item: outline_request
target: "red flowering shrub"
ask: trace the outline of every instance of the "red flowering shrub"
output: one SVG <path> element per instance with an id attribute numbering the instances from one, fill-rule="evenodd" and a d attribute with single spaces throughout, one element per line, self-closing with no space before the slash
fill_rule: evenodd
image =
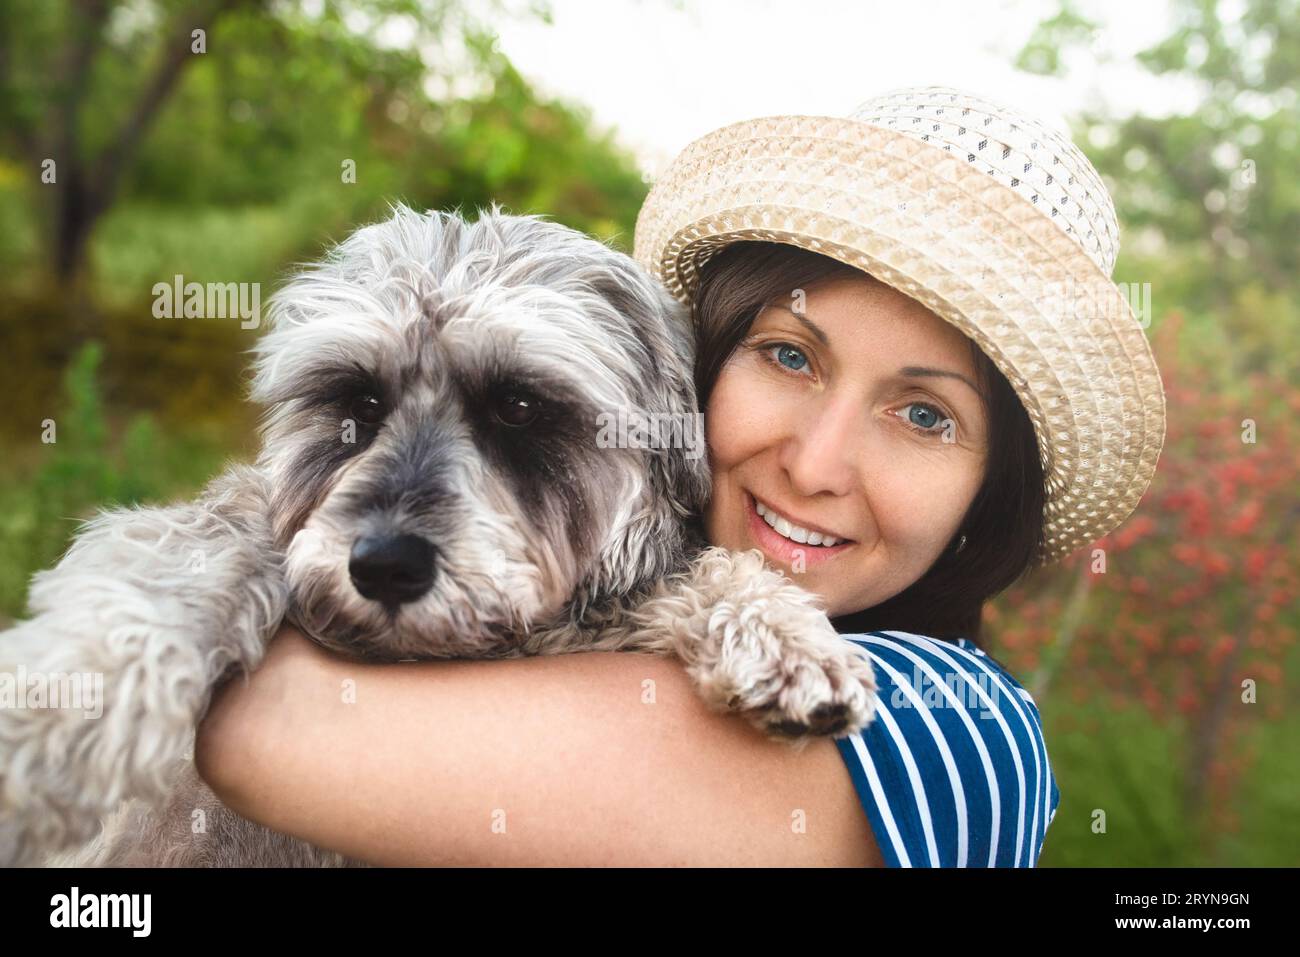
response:
<path id="1" fill-rule="evenodd" d="M 989 644 L 1023 670 L 1044 711 L 1067 715 L 1071 702 L 1107 700 L 1118 706 L 1143 705 L 1153 722 L 1186 729 L 1181 763 L 1184 811 L 1210 833 L 1233 828 L 1229 794 L 1257 756 L 1246 740 L 1252 726 L 1282 717 L 1285 702 L 1300 699 L 1295 676 L 1284 673 L 1284 661 L 1300 630 L 1300 548 L 1300 386 L 1252 376 L 1222 388 L 1211 386 L 1210 367 L 1179 353 L 1182 316 L 1172 313 L 1156 326 L 1152 341 L 1167 392 L 1167 437 L 1154 480 L 1139 507 L 1118 530 L 1004 594 L 988 609 Z"/>

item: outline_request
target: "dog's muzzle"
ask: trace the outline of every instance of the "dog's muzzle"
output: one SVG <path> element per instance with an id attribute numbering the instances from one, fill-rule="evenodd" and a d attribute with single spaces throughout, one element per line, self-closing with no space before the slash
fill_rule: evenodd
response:
<path id="1" fill-rule="evenodd" d="M 366 536 L 357 540 L 350 551 L 349 570 L 351 580 L 358 593 L 364 597 L 391 607 L 415 601 L 428 592 L 435 579 L 437 550 L 434 544 L 416 534 Z"/>

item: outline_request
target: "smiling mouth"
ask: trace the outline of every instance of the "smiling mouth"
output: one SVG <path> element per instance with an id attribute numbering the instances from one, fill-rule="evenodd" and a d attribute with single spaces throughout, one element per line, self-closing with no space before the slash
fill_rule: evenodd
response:
<path id="1" fill-rule="evenodd" d="M 781 563 L 793 565 L 798 562 L 806 565 L 831 559 L 841 554 L 857 543 L 853 540 L 839 537 L 822 530 L 797 525 L 746 491 L 744 495 L 745 509 L 750 536 L 759 548 L 771 558 Z"/>
<path id="2" fill-rule="evenodd" d="M 842 542 L 850 542 L 850 539 L 796 524 L 774 509 L 755 497 L 751 496 L 756 513 L 781 536 L 798 544 L 806 544 L 815 546 L 832 547 Z"/>

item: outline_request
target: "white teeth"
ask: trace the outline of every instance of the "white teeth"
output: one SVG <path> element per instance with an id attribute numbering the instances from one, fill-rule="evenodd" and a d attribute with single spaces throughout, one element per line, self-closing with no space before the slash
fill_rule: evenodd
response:
<path id="1" fill-rule="evenodd" d="M 784 518 L 778 515 L 758 500 L 754 499 L 757 514 L 765 520 L 767 524 L 784 537 L 803 544 L 819 545 L 823 547 L 830 547 L 838 543 L 840 539 L 818 532 L 812 532 L 802 527 L 794 525 Z"/>

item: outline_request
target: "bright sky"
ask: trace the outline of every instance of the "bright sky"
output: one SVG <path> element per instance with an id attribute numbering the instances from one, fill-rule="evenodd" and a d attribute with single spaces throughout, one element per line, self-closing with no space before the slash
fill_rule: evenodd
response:
<path id="1" fill-rule="evenodd" d="M 1035 25 L 1057 9 L 1054 0 L 692 0 L 679 7 L 670 0 L 552 0 L 554 24 L 507 22 L 499 28 L 500 47 L 539 90 L 590 106 L 599 125 L 615 128 L 650 177 L 691 140 L 731 121 L 782 112 L 845 115 L 868 97 L 902 85 L 953 85 L 1019 106 L 1066 130 L 1066 117 L 1085 106 L 1103 102 L 1120 114 L 1139 111 L 1157 114 L 1191 107 L 1190 90 L 1150 77 L 1133 64 L 1132 54 L 1168 34 L 1172 16 L 1167 0 L 1080 0 L 1080 10 L 1104 25 L 1097 51 L 1109 58 L 1104 63 L 1090 57 L 1067 61 L 1073 71 L 1065 81 L 1019 73 L 1010 64 Z"/>

